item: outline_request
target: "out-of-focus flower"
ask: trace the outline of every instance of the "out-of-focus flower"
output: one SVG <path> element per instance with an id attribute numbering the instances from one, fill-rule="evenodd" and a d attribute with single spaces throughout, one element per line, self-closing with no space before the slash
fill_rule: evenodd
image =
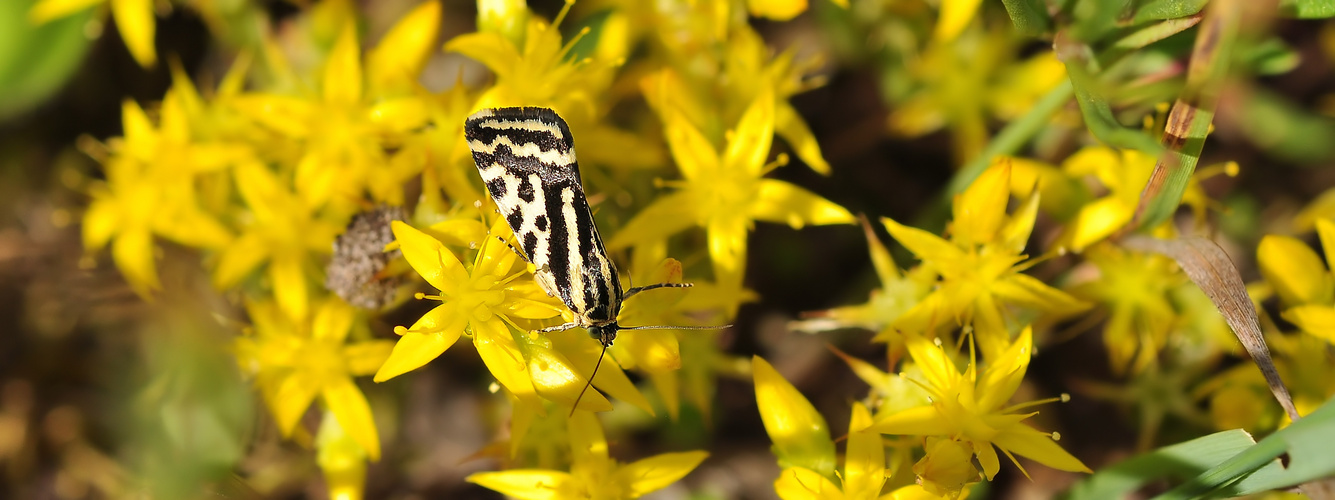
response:
<path id="1" fill-rule="evenodd" d="M 323 473 L 329 494 L 330 500 L 361 500 L 365 482 L 367 453 L 351 434 L 346 433 L 332 412 L 326 412 L 317 433 L 316 442 L 317 448 L 316 461 Z"/>
<path id="2" fill-rule="evenodd" d="M 466 480 L 509 496 L 524 499 L 633 499 L 663 488 L 681 479 L 706 459 L 709 453 L 698 451 L 660 454 L 624 465 L 609 457 L 607 442 L 597 417 L 590 412 L 576 411 L 569 419 L 568 434 L 570 439 L 571 465 L 569 472 L 540 469 L 519 469 L 471 474 Z"/>
<path id="3" fill-rule="evenodd" d="M 1103 305 L 1109 314 L 1103 334 L 1113 372 L 1120 375 L 1129 371 L 1139 373 L 1155 362 L 1166 342 L 1169 334 L 1177 327 L 1177 312 L 1170 301 L 1169 292 L 1186 279 L 1172 260 L 1159 255 L 1126 251 L 1110 245 L 1100 245 L 1086 250 L 1085 256 L 1099 271 L 1098 277 L 1073 286 L 1069 291 L 1076 296 Z"/>
<path id="4" fill-rule="evenodd" d="M 694 225 L 706 228 L 709 240 L 709 251 L 717 282 L 723 286 L 740 286 L 744 264 L 747 234 L 756 220 L 786 223 L 795 228 L 808 224 L 831 224 L 850 223 L 856 220 L 845 209 L 792 184 L 762 177 L 769 171 L 766 162 L 774 130 L 774 97 L 767 92 L 760 94 L 742 118 L 721 155 L 703 135 L 680 114 L 667 109 L 666 130 L 669 145 L 685 180 L 667 183 L 680 188 L 677 192 L 660 197 L 629 222 L 608 244 L 611 249 L 621 248 L 642 242 L 658 241 Z"/>
<path id="5" fill-rule="evenodd" d="M 922 260 L 924 266 L 941 275 L 938 287 L 895 322 L 895 327 L 910 332 L 931 331 L 950 324 L 972 325 L 974 335 L 986 359 L 993 359 L 1010 345 L 1009 305 L 1056 315 L 1071 314 L 1087 308 L 1088 304 L 1021 272 L 1028 266 L 1022 253 L 1034 224 L 1038 203 L 1037 196 L 1032 196 L 1009 218 L 1005 211 L 1010 192 L 1010 164 L 999 164 L 988 169 L 954 200 L 954 217 L 947 240 L 920 229 L 904 226 L 888 218 L 882 219 L 890 234 Z"/>
<path id="6" fill-rule="evenodd" d="M 110 242 L 114 261 L 136 292 L 145 297 L 160 287 L 154 262 L 153 236 L 158 235 L 186 245 L 204 248 L 217 248 L 227 245 L 232 239 L 230 232 L 210 214 L 201 209 L 196 199 L 195 177 L 202 174 L 221 171 L 248 156 L 246 148 L 227 144 L 194 142 L 183 102 L 170 92 L 162 105 L 158 127 L 154 127 L 147 114 L 134 101 L 127 101 L 122 105 L 124 137 L 109 141 L 110 155 L 105 162 L 106 181 L 91 187 L 92 201 L 84 217 L 83 236 L 85 247 L 91 251 L 99 250 Z"/>
<path id="7" fill-rule="evenodd" d="M 1282 316 L 1307 333 L 1331 342 L 1335 341 L 1335 280 L 1314 251 L 1301 241 L 1287 236 L 1268 235 L 1259 244 L 1257 256 L 1261 273 L 1279 296 L 1284 307 Z M 1335 256 L 1331 249 L 1335 247 L 1335 223 L 1327 219 L 1317 219 L 1316 227 L 1328 261 Z"/>
<path id="8" fill-rule="evenodd" d="M 131 54 L 140 65 L 147 68 L 155 65 L 158 60 L 154 46 L 155 25 L 154 0 L 42 0 L 33 6 L 29 12 L 29 20 L 35 24 L 40 24 L 71 15 L 99 4 L 108 4 L 120 34 Z"/>
<path id="9" fill-rule="evenodd" d="M 380 442 L 369 404 L 352 377 L 372 374 L 390 353 L 391 342 L 383 340 L 346 342 L 357 315 L 353 308 L 334 296 L 321 300 L 310 318 L 293 319 L 269 302 L 249 302 L 247 308 L 254 327 L 234 344 L 241 371 L 252 375 L 284 436 L 290 436 L 311 403 L 318 397 L 337 421 L 340 429 L 356 442 L 371 460 L 379 460 Z"/>
<path id="10" fill-rule="evenodd" d="M 922 371 L 921 385 L 932 393 L 931 404 L 902 411 L 880 418 L 871 426 L 871 430 L 887 434 L 943 437 L 967 444 L 989 481 L 994 477 L 1000 466 L 996 448 L 1001 448 L 1008 456 L 1021 455 L 1055 469 L 1077 472 L 1091 472 L 1084 464 L 1061 448 L 1055 441 L 1055 434 L 1040 432 L 1021 422 L 1037 413 L 1020 414 L 1015 412 L 1041 402 L 1032 402 L 1003 407 L 1018 388 L 1029 364 L 1032 348 L 1031 328 L 1025 328 L 1017 339 L 999 356 L 992 358 L 989 365 L 980 373 L 972 359 L 963 373 L 959 371 L 945 350 L 925 337 L 911 333 L 907 335 L 907 347 L 915 363 Z M 933 470 L 955 470 L 954 466 L 934 466 Z"/>

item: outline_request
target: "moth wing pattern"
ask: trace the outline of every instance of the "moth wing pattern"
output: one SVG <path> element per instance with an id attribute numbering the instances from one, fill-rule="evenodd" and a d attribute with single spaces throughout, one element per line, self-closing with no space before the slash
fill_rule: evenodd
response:
<path id="1" fill-rule="evenodd" d="M 511 107 L 480 110 L 465 121 L 464 132 L 476 165 L 489 193 L 514 233 L 521 250 L 535 267 L 537 282 L 550 295 L 559 297 L 578 319 L 594 324 L 615 322 L 623 293 L 615 267 L 608 257 L 583 191 L 572 135 L 565 121 L 551 109 L 536 107 Z"/>

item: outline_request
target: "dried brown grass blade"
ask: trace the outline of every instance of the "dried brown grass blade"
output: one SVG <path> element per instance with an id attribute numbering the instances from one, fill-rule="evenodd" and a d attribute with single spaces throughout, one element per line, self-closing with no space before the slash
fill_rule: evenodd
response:
<path id="1" fill-rule="evenodd" d="M 1245 284 L 1229 257 L 1217 244 L 1206 238 L 1192 236 L 1169 240 L 1164 240 L 1142 235 L 1131 235 L 1121 240 L 1121 245 L 1130 249 L 1158 253 L 1174 259 L 1193 282 L 1206 294 L 1221 313 L 1264 376 L 1271 391 L 1292 421 L 1296 421 L 1300 418 L 1288 391 L 1275 367 L 1261 330 L 1256 311 L 1246 291 Z"/>

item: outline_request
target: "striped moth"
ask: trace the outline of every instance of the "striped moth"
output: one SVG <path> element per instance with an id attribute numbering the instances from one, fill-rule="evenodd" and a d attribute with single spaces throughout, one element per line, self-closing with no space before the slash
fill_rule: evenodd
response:
<path id="1" fill-rule="evenodd" d="M 573 314 L 573 321 L 538 331 L 543 333 L 584 327 L 603 347 L 594 371 L 594 376 L 619 330 L 654 329 L 716 329 L 730 326 L 705 327 L 649 326 L 623 327 L 617 320 L 623 301 L 643 291 L 668 287 L 691 287 L 691 283 L 660 283 L 623 290 L 614 264 L 608 257 L 583 191 L 572 136 L 565 121 L 552 110 L 538 107 L 512 107 L 481 110 L 466 119 L 464 131 L 476 165 L 489 193 L 514 233 L 522 254 L 534 267 L 535 280 L 548 295 L 560 298 Z M 580 397 L 592 381 L 592 374 Z"/>

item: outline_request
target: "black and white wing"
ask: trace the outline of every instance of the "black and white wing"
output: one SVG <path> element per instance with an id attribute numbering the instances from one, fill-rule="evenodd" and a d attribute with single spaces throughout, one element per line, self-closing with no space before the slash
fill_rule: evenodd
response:
<path id="1" fill-rule="evenodd" d="M 608 258 L 583 191 L 572 136 L 565 121 L 550 109 L 535 107 L 483 109 L 469 117 L 465 124 L 465 134 L 475 162 L 491 196 L 515 234 L 520 247 L 535 267 L 538 284 L 550 295 L 558 296 L 576 316 L 595 324 L 615 320 L 623 296 L 615 267 Z"/>

